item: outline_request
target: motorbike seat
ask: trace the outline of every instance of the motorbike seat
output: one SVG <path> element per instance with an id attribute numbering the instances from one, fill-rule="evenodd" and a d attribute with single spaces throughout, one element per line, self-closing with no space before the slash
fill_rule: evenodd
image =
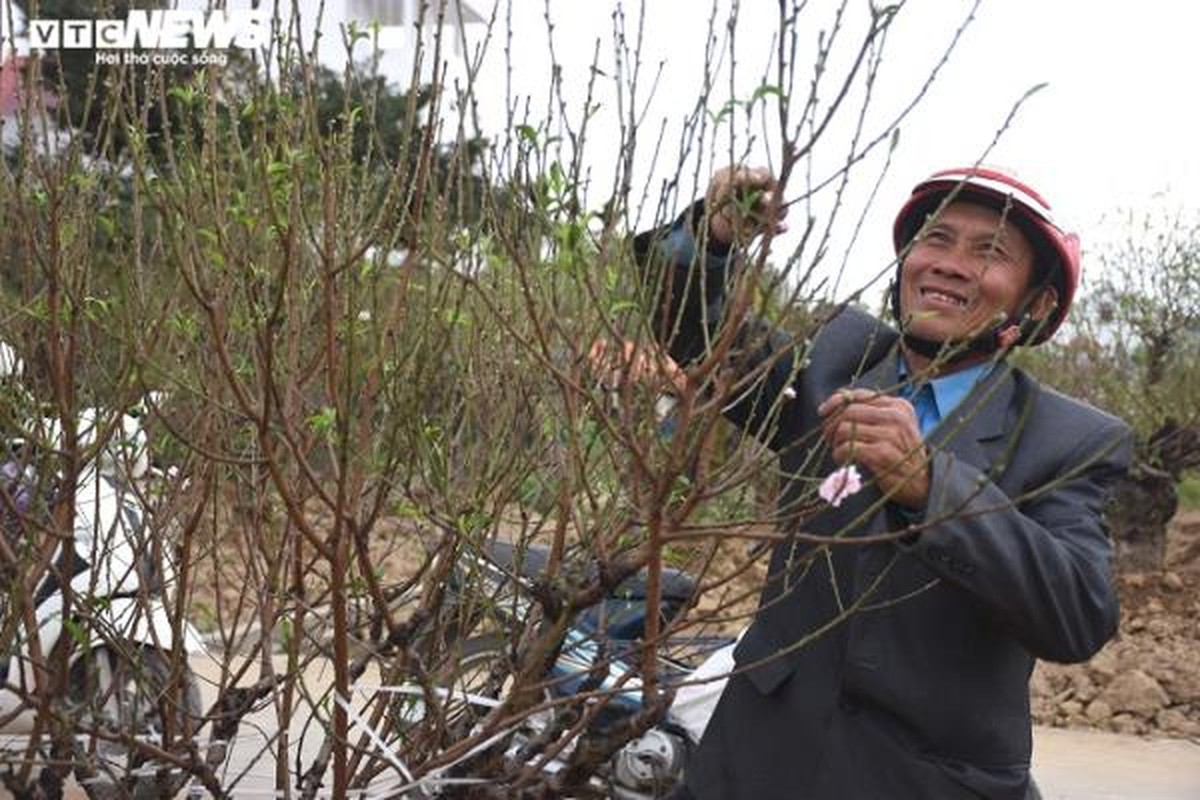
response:
<path id="1" fill-rule="evenodd" d="M 541 545 L 528 545 L 520 547 L 508 542 L 493 540 L 484 545 L 487 557 L 494 564 L 507 572 L 518 574 L 526 578 L 535 579 L 544 573 L 549 559 L 549 548 Z M 696 580 L 688 573 L 665 566 L 661 574 L 661 595 L 663 600 L 687 602 L 696 591 Z M 646 589 L 647 569 L 643 569 L 623 581 L 609 595 L 614 598 L 627 601 L 646 600 Z M 594 566 L 589 568 L 587 577 L 594 577 L 596 570 Z"/>

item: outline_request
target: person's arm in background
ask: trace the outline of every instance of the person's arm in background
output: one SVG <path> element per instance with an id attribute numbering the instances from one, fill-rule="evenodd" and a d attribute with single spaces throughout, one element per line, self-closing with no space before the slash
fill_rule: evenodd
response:
<path id="1" fill-rule="evenodd" d="M 742 249 L 761 234 L 786 230 L 776 195 L 777 185 L 768 171 L 760 168 L 730 167 L 716 172 L 703 199 L 693 204 L 671 224 L 639 234 L 634 238 L 634 253 L 642 271 L 642 283 L 653 295 L 653 333 L 658 343 L 667 345 L 671 357 L 680 364 L 689 364 L 704 354 L 707 337 L 714 334 L 724 314 L 728 293 L 737 276 Z M 774 223 L 766 222 L 772 213 L 778 217 Z"/>
<path id="2" fill-rule="evenodd" d="M 722 334 L 722 325 L 730 323 L 729 301 L 742 261 L 742 249 L 757 237 L 769 231 L 779 233 L 786 229 L 775 182 L 767 170 L 732 166 L 715 173 L 703 201 L 696 202 L 673 223 L 638 235 L 634 240 L 634 252 L 641 269 L 643 285 L 651 297 L 653 336 L 675 362 L 685 367 L 702 360 Z M 748 313 L 741 316 L 737 337 L 724 363 L 734 365 L 737 374 L 746 378 L 736 389 L 726 413 L 734 422 L 763 437 L 780 393 L 786 391 L 794 375 L 791 338 Z"/>

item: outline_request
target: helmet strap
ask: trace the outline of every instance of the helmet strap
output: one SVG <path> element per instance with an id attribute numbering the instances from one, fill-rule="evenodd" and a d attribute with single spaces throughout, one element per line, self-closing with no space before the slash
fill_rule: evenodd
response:
<path id="1" fill-rule="evenodd" d="M 954 366 L 964 361 L 982 356 L 992 356 L 1005 348 L 1002 335 L 1015 326 L 1020 333 L 1008 348 L 1021 345 L 1028 341 L 1046 321 L 1033 318 L 1029 310 L 1048 281 L 1042 280 L 1029 290 L 1016 311 L 990 329 L 963 340 L 956 341 L 938 340 L 920 336 L 908 330 L 907 321 L 900 314 L 898 275 L 889 288 L 892 312 L 901 333 L 904 345 L 918 355 L 946 366 Z"/>
<path id="2" fill-rule="evenodd" d="M 919 336 L 909 331 L 902 331 L 903 342 L 907 348 L 926 358 L 946 366 L 954 366 L 964 361 L 982 356 L 992 356 L 1002 348 L 1000 334 L 1009 329 L 1015 322 L 1010 318 L 993 328 L 962 341 L 941 341 Z"/>

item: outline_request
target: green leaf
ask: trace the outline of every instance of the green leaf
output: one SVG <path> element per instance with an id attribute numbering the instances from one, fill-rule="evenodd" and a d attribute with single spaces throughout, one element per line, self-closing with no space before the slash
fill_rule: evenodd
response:
<path id="1" fill-rule="evenodd" d="M 443 315 L 444 322 L 449 325 L 460 327 L 469 327 L 472 321 L 469 313 L 459 308 L 449 308 L 444 310 Z"/>
<path id="2" fill-rule="evenodd" d="M 609 310 L 609 316 L 616 316 L 622 312 L 636 309 L 636 304 L 630 300 L 625 300 L 614 303 Z"/>
<path id="3" fill-rule="evenodd" d="M 538 135 L 536 130 L 531 126 L 524 124 L 516 128 L 517 135 L 535 148 L 538 146 Z"/>
<path id="4" fill-rule="evenodd" d="M 87 319 L 94 321 L 99 320 L 108 315 L 111 308 L 111 301 L 93 296 L 88 296 L 84 298 L 84 314 Z"/>
<path id="5" fill-rule="evenodd" d="M 769 96 L 773 96 L 783 98 L 783 93 L 779 86 L 772 84 L 764 84 L 757 88 L 751 97 L 749 104 L 751 106 L 756 102 Z"/>
<path id="6" fill-rule="evenodd" d="M 359 41 L 369 38 L 370 34 L 367 31 L 360 28 L 356 20 L 352 20 L 345 25 L 349 36 L 351 47 Z"/>
<path id="7" fill-rule="evenodd" d="M 96 224 L 102 235 L 107 239 L 114 239 L 116 231 L 116 225 L 112 218 L 107 214 L 99 214 L 96 218 Z"/>
<path id="8" fill-rule="evenodd" d="M 719 124 L 727 118 L 738 108 L 741 102 L 735 99 L 731 99 L 724 104 L 716 114 L 709 114 L 714 124 Z"/>
<path id="9" fill-rule="evenodd" d="M 174 86 L 167 91 L 168 97 L 174 97 L 187 106 L 193 105 L 196 99 L 196 92 L 194 87 L 186 84 Z"/>
<path id="10" fill-rule="evenodd" d="M 308 418 L 307 422 L 311 430 L 315 433 L 322 434 L 326 434 L 333 430 L 337 419 L 336 409 L 327 405 L 319 411 Z"/>
<path id="11" fill-rule="evenodd" d="M 566 178 L 560 163 L 556 161 L 551 164 L 549 169 L 550 187 L 555 194 L 561 195 L 566 186 Z"/>
<path id="12" fill-rule="evenodd" d="M 419 519 L 423 516 L 420 510 L 416 505 L 404 500 L 396 501 L 396 503 L 393 508 L 393 514 L 402 519 Z"/>
<path id="13" fill-rule="evenodd" d="M 279 630 L 284 651 L 291 649 L 288 646 L 291 642 L 294 636 L 292 624 L 290 618 L 285 616 L 280 619 Z"/>
<path id="14" fill-rule="evenodd" d="M 87 647 L 89 637 L 85 628 L 78 620 L 72 618 L 63 620 L 63 627 L 71 638 L 77 645 Z"/>

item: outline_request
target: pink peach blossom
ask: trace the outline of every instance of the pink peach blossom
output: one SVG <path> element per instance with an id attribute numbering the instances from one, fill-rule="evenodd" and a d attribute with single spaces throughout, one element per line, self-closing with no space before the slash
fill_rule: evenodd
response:
<path id="1" fill-rule="evenodd" d="M 862 478 L 855 465 L 849 464 L 835 470 L 822 481 L 818 491 L 820 497 L 834 507 L 839 507 L 842 501 L 860 491 L 863 485 Z"/>

